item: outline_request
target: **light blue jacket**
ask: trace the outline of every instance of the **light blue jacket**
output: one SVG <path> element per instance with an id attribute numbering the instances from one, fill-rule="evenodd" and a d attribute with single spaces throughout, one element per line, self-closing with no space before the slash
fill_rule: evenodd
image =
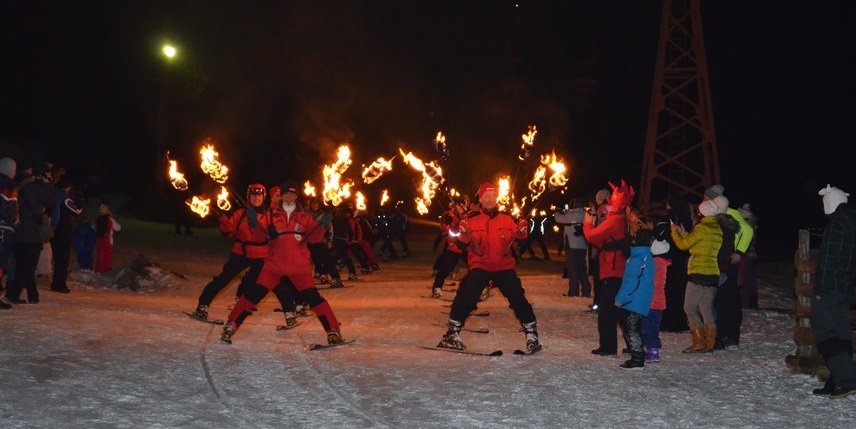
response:
<path id="1" fill-rule="evenodd" d="M 621 286 L 616 296 L 615 303 L 622 308 L 644 316 L 648 315 L 654 292 L 654 277 L 656 266 L 650 248 L 646 246 L 634 246 L 630 248 L 631 255 L 627 260 Z"/>

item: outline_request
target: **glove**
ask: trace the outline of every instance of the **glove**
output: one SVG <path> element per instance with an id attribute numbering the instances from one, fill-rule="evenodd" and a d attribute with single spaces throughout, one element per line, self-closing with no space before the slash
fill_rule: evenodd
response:
<path id="1" fill-rule="evenodd" d="M 251 228 L 255 228 L 259 226 L 257 215 L 257 213 L 253 207 L 246 209 L 246 213 L 245 214 L 247 219 L 248 225 Z"/>
<path id="2" fill-rule="evenodd" d="M 303 235 L 299 233 L 294 233 L 296 234 L 293 234 L 295 238 L 295 240 L 299 242 L 302 241 L 303 237 Z"/>
<path id="3" fill-rule="evenodd" d="M 581 224 L 575 224 L 574 226 L 573 224 L 574 230 L 573 236 L 578 236 L 578 237 L 583 235 L 582 226 Z"/>
<path id="4" fill-rule="evenodd" d="M 273 239 L 277 238 L 280 234 L 276 229 L 275 225 L 272 222 L 268 227 L 268 234 L 271 239 Z"/>

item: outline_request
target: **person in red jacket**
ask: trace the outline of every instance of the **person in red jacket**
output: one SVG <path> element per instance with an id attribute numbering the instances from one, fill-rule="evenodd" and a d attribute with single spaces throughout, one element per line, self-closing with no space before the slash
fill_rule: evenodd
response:
<path id="1" fill-rule="evenodd" d="M 463 350 L 467 348 L 458 336 L 470 312 L 475 308 L 484 288 L 492 281 L 507 299 L 522 327 L 527 342 L 526 349 L 529 353 L 538 352 L 541 348 L 538 336 L 536 318 L 531 305 L 526 298 L 521 282 L 515 271 L 516 263 L 511 247 L 516 239 L 525 239 L 528 232 L 528 222 L 517 223 L 509 214 L 500 212 L 497 206 L 498 187 L 490 183 L 484 183 L 479 188 L 478 194 L 482 209 L 477 215 L 459 221 L 459 230 L 450 234 L 458 234 L 458 245 L 467 248 L 469 270 L 466 276 L 466 280 L 461 282 L 452 305 L 447 331 L 437 347 Z"/>
<path id="2" fill-rule="evenodd" d="M 626 258 L 622 251 L 625 242 L 629 250 L 629 242 L 626 241 L 628 225 L 625 211 L 629 207 L 635 195 L 635 190 L 622 179 L 620 187 L 609 183 L 613 190 L 611 195 L 607 201 L 608 206 L 606 218 L 595 226 L 595 217 L 587 213 L 584 219 L 583 232 L 586 239 L 598 252 L 598 277 L 601 282 L 601 287 L 598 316 L 599 348 L 592 350 L 592 354 L 603 356 L 613 356 L 617 354 L 617 333 L 618 309 L 614 304 L 616 295 L 621 285 L 626 263 Z"/>
<path id="3" fill-rule="evenodd" d="M 344 343 L 340 330 L 340 324 L 328 302 L 318 293 L 313 280 L 310 253 L 306 245 L 306 238 L 314 233 L 316 229 L 321 227 L 311 214 L 303 209 L 298 203 L 298 187 L 294 182 L 286 181 L 281 186 L 281 204 L 273 209 L 270 216 L 271 221 L 267 228 L 270 239 L 268 254 L 264 257 L 264 265 L 255 284 L 251 285 L 239 299 L 229 316 L 220 339 L 224 342 L 231 343 L 234 334 L 255 306 L 272 290 L 278 287 L 282 282 L 287 281 L 294 285 L 315 313 L 327 334 L 328 344 Z"/>
<path id="4" fill-rule="evenodd" d="M 198 299 L 198 304 L 191 316 L 199 320 L 207 321 L 210 306 L 216 295 L 226 287 L 233 279 L 246 270 L 246 272 L 237 289 L 236 299 L 243 295 L 256 280 L 261 272 L 264 261 L 264 257 L 268 251 L 268 212 L 264 206 L 266 190 L 263 185 L 255 183 L 248 186 L 246 195 L 248 207 L 238 209 L 228 216 L 224 214 L 219 217 L 220 229 L 223 234 L 235 240 L 230 254 L 220 273 L 211 280 L 203 289 Z"/>

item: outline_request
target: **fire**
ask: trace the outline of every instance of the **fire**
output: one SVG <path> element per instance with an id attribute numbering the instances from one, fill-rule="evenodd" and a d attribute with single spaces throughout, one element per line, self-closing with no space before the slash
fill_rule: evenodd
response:
<path id="1" fill-rule="evenodd" d="M 510 184 L 511 180 L 509 176 L 502 176 L 498 182 L 499 186 L 498 193 L 497 204 L 500 210 L 505 211 L 515 217 L 520 215 L 522 206 L 525 202 L 525 197 L 522 203 L 514 202 L 514 196 L 511 192 L 511 188 Z"/>
<path id="2" fill-rule="evenodd" d="M 531 192 L 530 198 L 533 201 L 539 198 L 547 188 L 548 186 L 552 189 L 564 186 L 567 182 L 565 174 L 566 168 L 563 162 L 558 159 L 554 151 L 550 154 L 543 154 L 540 159 L 540 164 L 533 175 L 533 179 L 529 182 L 528 187 Z M 547 176 L 548 172 L 552 172 L 550 176 Z"/>
<path id="3" fill-rule="evenodd" d="M 170 165 L 168 174 L 172 185 L 175 189 L 182 191 L 186 191 L 188 188 L 188 183 L 183 173 L 178 172 L 177 161 L 168 159 L 168 154 L 166 155 Z"/>
<path id="4" fill-rule="evenodd" d="M 361 192 L 357 191 L 356 194 L 356 203 L 355 208 L 358 210 L 366 210 L 367 207 L 365 197 Z"/>
<path id="5" fill-rule="evenodd" d="M 221 192 L 217 196 L 217 207 L 223 211 L 228 211 L 232 209 L 231 204 L 228 199 L 229 195 L 229 192 L 225 186 L 221 186 Z"/>
<path id="6" fill-rule="evenodd" d="M 380 200 L 380 205 L 382 206 L 386 204 L 389 200 L 388 190 L 384 189 Z"/>
<path id="7" fill-rule="evenodd" d="M 566 167 L 563 162 L 557 159 L 554 150 L 551 155 L 545 154 L 541 156 L 541 163 L 549 168 L 553 173 L 548 180 L 549 185 L 554 188 L 564 186 L 567 182 L 567 178 L 565 177 Z"/>
<path id="8" fill-rule="evenodd" d="M 394 155 L 388 162 L 385 158 L 381 157 L 368 166 L 364 168 L 362 175 L 363 180 L 365 184 L 370 184 L 379 178 L 380 178 L 384 171 L 391 171 L 392 167 L 392 162 L 395 157 Z"/>
<path id="9" fill-rule="evenodd" d="M 350 187 L 354 185 L 350 182 L 346 183 L 341 183 L 342 179 L 342 175 L 352 163 L 350 156 L 350 148 L 346 145 L 341 145 L 338 149 L 336 162 L 323 168 L 324 186 L 322 193 L 324 200 L 335 206 L 339 205 L 342 201 L 350 196 Z"/>
<path id="10" fill-rule="evenodd" d="M 522 134 L 522 142 L 519 156 L 519 160 L 524 161 L 530 157 L 534 146 L 534 141 L 537 130 L 535 125 L 529 125 L 527 134 Z"/>
<path id="11" fill-rule="evenodd" d="M 193 212 L 200 216 L 201 218 L 205 218 L 209 214 L 210 210 L 210 204 L 211 200 L 207 198 L 204 199 L 197 196 L 193 196 L 193 197 L 185 202 Z"/>
<path id="12" fill-rule="evenodd" d="M 307 180 L 304 184 L 304 195 L 313 197 L 317 196 L 315 189 L 315 187 L 311 182 Z"/>
<path id="13" fill-rule="evenodd" d="M 438 157 L 439 161 L 446 161 L 450 154 L 448 148 L 446 144 L 446 138 L 442 132 L 438 132 L 435 141 L 435 147 Z"/>
<path id="14" fill-rule="evenodd" d="M 214 146 L 210 143 L 210 139 L 206 139 L 206 144 L 200 150 L 201 159 L 202 159 L 200 166 L 203 172 L 208 175 L 216 182 L 223 185 L 228 179 L 228 167 L 219 162 L 218 159 L 219 154 L 215 150 Z"/>
<path id="15" fill-rule="evenodd" d="M 421 214 L 427 214 L 432 200 L 436 194 L 436 191 L 444 181 L 441 168 L 432 162 L 424 163 L 410 152 L 406 153 L 400 148 L 399 151 L 403 158 L 405 163 L 410 165 L 413 169 L 422 173 L 422 182 L 419 188 L 421 192 L 421 196 L 414 199 L 417 204 L 417 211 Z"/>

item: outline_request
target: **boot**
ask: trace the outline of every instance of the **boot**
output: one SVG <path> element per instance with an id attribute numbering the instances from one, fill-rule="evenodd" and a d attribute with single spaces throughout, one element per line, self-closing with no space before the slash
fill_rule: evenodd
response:
<path id="1" fill-rule="evenodd" d="M 199 305 L 193 313 L 191 313 L 191 317 L 195 318 L 202 321 L 207 321 L 208 317 L 208 306 L 206 305 Z"/>
<path id="2" fill-rule="evenodd" d="M 437 347 L 442 348 L 446 348 L 460 350 L 464 350 L 467 348 L 460 339 L 459 335 L 462 328 L 462 323 L 451 319 L 448 322 L 448 329 L 441 340 Z"/>
<path id="3" fill-rule="evenodd" d="M 442 298 L 441 289 L 442 288 L 433 288 L 430 296 L 433 298 L 437 298 L 440 299 Z"/>
<path id="4" fill-rule="evenodd" d="M 335 345 L 344 343 L 344 340 L 340 331 L 338 328 L 334 328 L 327 331 L 327 340 L 329 345 Z"/>
<path id="5" fill-rule="evenodd" d="M 631 358 L 618 366 L 622 369 L 630 370 L 634 370 L 644 368 L 645 355 L 641 352 L 631 352 Z"/>
<path id="6" fill-rule="evenodd" d="M 716 325 L 705 325 L 705 346 L 707 352 L 712 352 L 715 350 L 716 342 L 717 329 Z"/>
<path id="7" fill-rule="evenodd" d="M 529 322 L 521 325 L 523 329 L 526 338 L 527 344 L 527 352 L 531 354 L 540 351 L 542 348 L 539 341 L 536 322 Z"/>
<path id="8" fill-rule="evenodd" d="M 692 342 L 691 346 L 683 350 L 683 353 L 698 353 L 707 351 L 706 345 L 705 334 L 701 327 L 691 327 Z"/>
<path id="9" fill-rule="evenodd" d="M 645 357 L 645 363 L 655 363 L 660 362 L 660 349 L 658 348 L 648 348 Z"/>
<path id="10" fill-rule="evenodd" d="M 224 326 L 223 331 L 221 335 L 220 340 L 225 343 L 232 344 L 232 337 L 237 329 L 235 322 L 229 321 Z"/>

